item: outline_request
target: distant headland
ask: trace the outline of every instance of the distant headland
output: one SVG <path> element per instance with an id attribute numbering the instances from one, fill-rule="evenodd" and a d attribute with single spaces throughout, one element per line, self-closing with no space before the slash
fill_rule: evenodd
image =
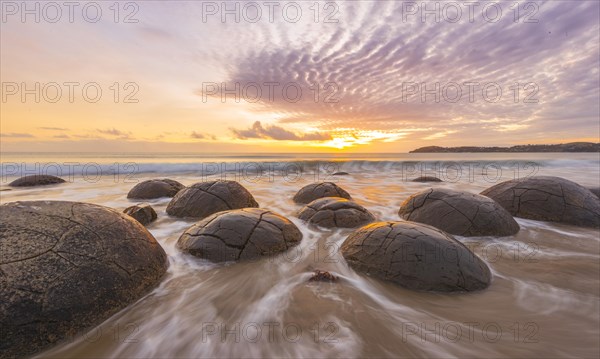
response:
<path id="1" fill-rule="evenodd" d="M 430 146 L 422 147 L 409 152 L 411 153 L 470 153 L 509 152 L 515 153 L 518 152 L 600 152 L 600 143 L 582 142 L 573 142 L 564 144 L 520 145 L 508 147 L 482 147 L 472 146 L 450 147 Z"/>

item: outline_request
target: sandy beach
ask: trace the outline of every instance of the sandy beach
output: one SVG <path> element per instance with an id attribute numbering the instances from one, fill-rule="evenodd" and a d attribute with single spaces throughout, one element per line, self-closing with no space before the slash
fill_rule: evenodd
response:
<path id="1" fill-rule="evenodd" d="M 590 187 L 597 186 L 596 154 L 516 154 L 517 162 L 501 158 L 485 162 L 487 155 L 467 154 L 434 154 L 429 157 L 406 155 L 399 159 L 382 155 L 353 160 L 332 160 L 328 156 L 309 162 L 276 158 L 244 160 L 233 158 L 226 160 L 230 168 L 272 164 L 297 166 L 304 169 L 303 175 L 285 180 L 279 170 L 256 181 L 256 175 L 242 178 L 237 171 L 207 175 L 207 180 L 225 177 L 240 182 L 251 192 L 261 206 L 286 216 L 302 231 L 303 239 L 300 245 L 284 253 L 249 262 L 216 264 L 183 253 L 176 248 L 177 238 L 196 221 L 170 217 L 165 211 L 170 198 L 148 200 L 159 216 L 147 228 L 168 254 L 169 267 L 166 276 L 152 292 L 88 332 L 77 335 L 49 351 L 41 353 L 39 357 L 278 357 L 282 356 L 323 357 L 425 356 L 430 357 L 466 356 L 471 357 L 543 356 L 548 357 L 574 356 L 589 357 L 598 354 L 598 301 L 600 288 L 597 281 L 599 240 L 597 229 L 516 218 L 521 229 L 517 235 L 505 237 L 456 237 L 489 265 L 494 277 L 488 290 L 466 294 L 445 294 L 413 291 L 360 274 L 350 268 L 338 250 L 352 229 L 318 229 L 296 218 L 295 213 L 302 207 L 291 200 L 295 192 L 319 175 L 323 181 L 332 180 L 351 194 L 355 201 L 365 207 L 380 221 L 398 221 L 398 207 L 408 196 L 425 188 L 438 187 L 477 193 L 493 184 L 478 171 L 455 182 L 417 183 L 404 179 L 409 167 L 430 168 L 444 164 L 462 167 L 465 171 L 475 163 L 495 165 L 505 170 L 502 180 L 513 177 L 513 168 L 537 163 L 539 175 L 561 176 Z M 32 200 L 63 200 L 89 202 L 121 210 L 138 202 L 125 198 L 134 183 L 115 182 L 113 176 L 107 175 L 94 182 L 87 182 L 77 175 L 71 183 L 2 192 L 2 203 Z M 185 157 L 167 158 L 158 158 L 119 158 L 120 163 L 140 161 L 139 168 L 149 171 L 134 175 L 134 181 L 168 177 L 189 186 L 200 178 L 199 163 Z M 307 283 L 314 269 L 326 270 L 342 279 L 336 283 Z M 88 157 L 85 161 L 104 166 L 114 165 L 114 161 Z M 348 176 L 331 176 L 330 168 L 347 172 Z M 221 163 L 217 158 L 204 165 Z M 317 162 L 322 169 L 315 174 Z"/>

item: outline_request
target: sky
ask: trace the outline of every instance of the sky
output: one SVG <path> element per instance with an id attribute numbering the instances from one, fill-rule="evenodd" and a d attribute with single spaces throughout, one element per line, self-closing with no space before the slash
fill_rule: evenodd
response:
<path id="1" fill-rule="evenodd" d="M 40 2 L 2 1 L 0 73 L 2 85 L 0 151 L 63 152 L 406 152 L 422 146 L 506 146 L 531 143 L 600 142 L 600 2 L 596 1 L 467 1 L 281 1 L 217 1 L 123 1 L 71 2 Z"/>

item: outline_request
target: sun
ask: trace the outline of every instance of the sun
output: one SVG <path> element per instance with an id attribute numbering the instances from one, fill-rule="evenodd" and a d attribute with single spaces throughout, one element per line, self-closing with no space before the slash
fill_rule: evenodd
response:
<path id="1" fill-rule="evenodd" d="M 410 131 L 404 131 L 392 130 L 388 131 L 374 130 L 359 130 L 351 128 L 340 128 L 330 131 L 332 138 L 331 140 L 320 142 L 315 144 L 315 146 L 340 150 L 360 146 L 368 145 L 376 141 L 385 142 L 393 142 L 402 138 L 409 134 Z"/>

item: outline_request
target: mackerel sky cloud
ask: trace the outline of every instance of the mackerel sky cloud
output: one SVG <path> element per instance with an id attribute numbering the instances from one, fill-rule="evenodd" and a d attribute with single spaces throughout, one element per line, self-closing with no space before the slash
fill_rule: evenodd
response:
<path id="1" fill-rule="evenodd" d="M 442 133 L 451 128 L 457 136 L 482 131 L 527 133 L 533 130 L 584 134 L 588 131 L 598 132 L 598 60 L 598 3 L 554 1 L 539 3 L 539 8 L 529 20 L 538 22 L 514 22 L 514 14 L 507 3 L 500 4 L 504 15 L 495 23 L 476 12 L 472 22 L 466 15 L 455 23 L 444 21 L 436 23 L 435 15 L 427 15 L 425 22 L 420 15 L 406 16 L 406 21 L 401 21 L 404 2 L 386 2 L 384 6 L 370 2 L 355 2 L 341 6 L 342 18 L 353 19 L 352 23 L 330 27 L 330 31 L 304 32 L 295 45 L 280 46 L 275 39 L 288 38 L 285 26 L 281 27 L 260 46 L 240 60 L 230 73 L 229 82 L 245 84 L 266 82 L 299 84 L 306 95 L 304 101 L 292 102 L 282 98 L 263 101 L 268 111 L 284 112 L 282 123 L 310 123 L 319 129 L 330 130 L 351 125 L 359 129 L 378 129 L 398 131 L 408 128 L 431 128 L 433 132 Z M 335 84 L 335 105 L 322 98 L 315 101 L 311 89 L 316 84 Z M 516 82 L 521 86 L 518 100 L 514 88 Z"/>
<path id="2" fill-rule="evenodd" d="M 109 9 L 98 23 L 61 21 L 51 24 L 14 21 L 9 17 L 2 27 L 2 81 L 27 82 L 95 81 L 102 86 L 104 97 L 95 107 L 104 129 L 131 135 L 121 137 L 122 141 L 166 142 L 180 150 L 185 142 L 197 147 L 216 140 L 238 150 L 250 145 L 288 146 L 349 147 L 364 151 L 405 151 L 419 144 L 439 145 L 482 144 L 502 145 L 592 140 L 599 136 L 600 56 L 599 2 L 595 1 L 542 1 L 478 2 L 471 8 L 464 2 L 419 2 L 385 1 L 319 2 L 280 2 L 272 11 L 262 2 L 230 2 L 227 10 L 238 8 L 238 17 L 222 8 L 221 2 L 182 2 L 176 6 L 150 1 L 138 3 L 137 23 L 113 23 Z M 41 111 L 53 118 L 52 122 L 34 122 L 29 129 L 15 119 L 23 115 L 23 106 L 10 98 L 6 103 L 9 120 L 2 123 L 3 133 L 33 133 L 40 147 L 95 134 L 98 123 L 80 116 L 95 105 L 81 101 Z M 112 83 L 134 83 L 139 86 L 137 104 L 110 103 Z M 52 139 L 53 133 L 39 129 L 51 126 L 69 129 L 70 138 Z M 26 51 L 9 51 L 18 47 L 34 49 L 41 55 L 31 58 Z M 168 136 L 161 127 L 167 120 L 173 129 Z M 12 138 L 12 148 L 28 138 Z M 188 135 L 194 130 L 204 135 L 200 138 Z M 117 141 L 110 133 L 105 140 Z"/>

